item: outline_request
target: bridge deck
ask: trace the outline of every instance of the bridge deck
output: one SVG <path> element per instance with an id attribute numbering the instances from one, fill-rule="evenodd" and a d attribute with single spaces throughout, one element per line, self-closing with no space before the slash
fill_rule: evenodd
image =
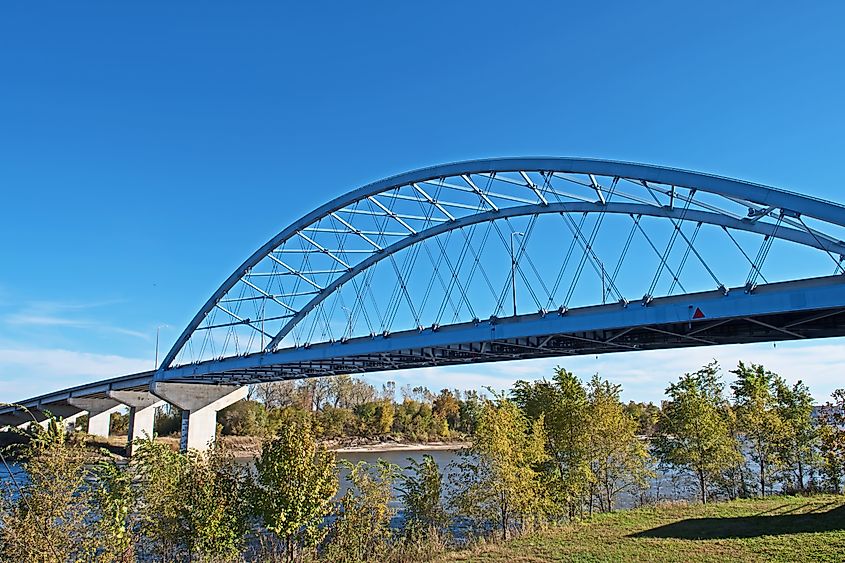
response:
<path id="1" fill-rule="evenodd" d="M 618 352 L 845 336 L 845 280 L 841 275 L 757 286 L 750 294 L 740 287 L 727 292 L 714 291 L 655 299 L 646 304 L 640 302 L 618 303 L 468 323 L 352 339 L 181 366 L 158 372 L 148 371 L 75 387 L 27 399 L 18 403 L 29 408 L 64 402 L 71 397 L 103 397 L 108 390 L 147 389 L 155 376 L 161 380 L 203 383 L 247 384 L 276 380 L 383 371 L 548 357 L 559 357 Z M 15 407 L 3 407 L 0 415 L 14 412 Z"/>

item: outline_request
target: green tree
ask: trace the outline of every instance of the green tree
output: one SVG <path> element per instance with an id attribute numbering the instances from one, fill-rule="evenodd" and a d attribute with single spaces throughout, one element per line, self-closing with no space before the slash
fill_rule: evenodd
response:
<path id="1" fill-rule="evenodd" d="M 180 519 L 184 532 L 185 543 L 191 559 L 208 560 L 234 559 L 241 552 L 247 531 L 248 497 L 247 478 L 244 470 L 231 455 L 219 446 L 215 446 L 206 453 L 191 452 L 187 454 L 188 461 L 183 479 L 184 500 L 180 508 Z"/>
<path id="2" fill-rule="evenodd" d="M 547 499 L 542 484 L 542 474 L 538 466 L 549 459 L 545 451 L 546 436 L 542 417 L 532 425 L 515 403 L 500 396 L 494 401 L 486 401 L 480 415 L 472 445 L 455 466 L 450 476 L 451 485 L 456 492 L 451 503 L 457 515 L 468 518 L 477 526 L 491 525 L 500 530 L 503 539 L 507 539 L 509 530 L 516 524 L 524 525 L 547 511 Z"/>
<path id="3" fill-rule="evenodd" d="M 709 485 L 720 476 L 722 472 L 742 461 L 735 441 L 731 435 L 726 414 L 727 402 L 723 395 L 724 387 L 720 380 L 718 364 L 714 361 L 696 372 L 685 374 L 665 390 L 670 400 L 663 406 L 662 432 L 655 441 L 655 449 L 662 460 L 672 466 L 690 471 L 695 475 L 702 504 L 707 502 Z"/>
<path id="4" fill-rule="evenodd" d="M 247 436 L 264 436 L 267 431 L 268 423 L 267 412 L 264 404 L 249 400 L 243 400 L 235 403 L 219 411 L 218 419 L 224 435 Z"/>
<path id="5" fill-rule="evenodd" d="M 594 489 L 594 495 L 598 500 L 601 511 L 612 511 L 618 497 L 623 492 L 643 489 L 647 486 L 648 480 L 654 474 L 649 470 L 650 457 L 645 446 L 636 436 L 637 423 L 625 410 L 620 398 L 621 386 L 613 384 L 594 375 L 588 385 L 586 411 L 588 423 L 587 440 L 588 455 Z"/>
<path id="6" fill-rule="evenodd" d="M 652 437 L 657 434 L 659 424 L 661 415 L 660 408 L 650 402 L 648 403 L 629 401 L 624 407 L 627 414 L 637 421 L 637 435 Z"/>
<path id="7" fill-rule="evenodd" d="M 805 491 L 805 477 L 808 469 L 812 466 L 817 448 L 817 435 L 813 419 L 813 411 L 814 401 L 808 387 L 799 381 L 791 387 L 787 386 L 782 380 L 775 380 L 775 387 L 778 413 L 783 424 L 783 430 L 778 457 L 789 482 L 794 487 L 801 491 Z"/>
<path id="8" fill-rule="evenodd" d="M 833 401 L 827 402 L 821 409 L 816 425 L 819 441 L 820 469 L 828 489 L 840 494 L 842 480 L 845 475 L 845 389 L 837 389 L 832 394 Z"/>
<path id="9" fill-rule="evenodd" d="M 442 389 L 433 402 L 433 411 L 435 415 L 446 421 L 449 430 L 457 430 L 460 420 L 460 404 L 455 394 L 448 389 Z"/>
<path id="10" fill-rule="evenodd" d="M 464 392 L 464 398 L 459 401 L 460 416 L 459 414 L 460 423 L 458 430 L 468 435 L 474 434 L 484 403 L 483 397 L 476 390 L 468 390 Z"/>
<path id="11" fill-rule="evenodd" d="M 138 506 L 136 502 L 136 494 L 132 486 L 132 474 L 126 466 L 118 466 L 111 458 L 105 458 L 98 461 L 93 470 L 96 485 L 91 488 L 98 506 L 99 516 L 96 526 L 100 540 L 106 548 L 103 552 L 104 559 L 112 559 L 116 561 L 134 561 L 135 534 L 133 530 L 138 520 Z"/>
<path id="12" fill-rule="evenodd" d="M 256 461 L 256 483 L 251 497 L 254 511 L 260 517 L 266 528 L 281 538 L 289 561 L 295 560 L 304 548 L 314 548 L 322 540 L 324 533 L 321 526 L 323 519 L 330 511 L 330 503 L 338 488 L 336 464 L 334 454 L 316 446 L 311 423 L 300 421 L 282 427 L 277 436 L 264 442 L 261 455 Z"/>
<path id="13" fill-rule="evenodd" d="M 582 504 L 592 478 L 588 457 L 588 445 L 587 392 L 581 381 L 570 372 L 558 367 L 551 382 L 544 380 L 532 382 L 517 381 L 512 392 L 515 402 L 531 421 L 543 419 L 547 437 L 546 448 L 550 458 L 547 464 L 547 472 L 550 476 L 550 489 L 554 494 L 556 503 L 564 507 L 570 519 L 574 519 L 577 508 Z"/>
<path id="14" fill-rule="evenodd" d="M 767 370 L 761 365 L 751 364 L 747 367 L 743 362 L 739 362 L 737 369 L 730 371 L 738 377 L 731 387 L 733 391 L 734 401 L 740 428 L 750 448 L 751 457 L 757 464 L 760 492 L 760 496 L 765 496 L 767 485 L 771 487 L 769 469 L 778 462 L 785 430 L 777 402 L 776 389 L 784 384 L 779 376 Z"/>
<path id="15" fill-rule="evenodd" d="M 142 538 L 139 544 L 150 555 L 168 560 L 180 560 L 184 558 L 203 560 L 232 559 L 240 552 L 247 529 L 247 483 L 245 471 L 229 454 L 216 445 L 209 452 L 182 454 L 171 450 L 167 445 L 156 443 L 152 440 L 141 440 L 133 457 L 132 465 L 136 478 L 141 517 L 140 528 Z"/>

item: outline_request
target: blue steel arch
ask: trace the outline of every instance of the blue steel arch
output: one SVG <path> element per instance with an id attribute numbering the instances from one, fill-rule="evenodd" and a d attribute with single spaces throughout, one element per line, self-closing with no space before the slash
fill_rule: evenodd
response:
<path id="1" fill-rule="evenodd" d="M 635 214 L 677 221 L 692 221 L 789 241 L 841 256 L 845 253 L 845 246 L 837 236 L 808 225 L 803 218 L 811 218 L 824 225 L 845 228 L 845 207 L 818 199 L 753 183 L 701 173 L 648 165 L 600 160 L 563 158 L 505 158 L 462 162 L 421 169 L 381 180 L 345 194 L 316 209 L 284 229 L 250 256 L 215 292 L 188 325 L 162 362 L 160 371 L 168 370 L 211 311 L 218 307 L 233 317 L 232 325 L 248 325 L 265 335 L 261 319 L 241 318 L 220 305 L 229 292 L 240 283 L 248 285 L 261 301 L 272 301 L 288 310 L 282 325 L 274 335 L 267 334 L 268 344 L 261 348 L 271 353 L 286 335 L 311 311 L 335 291 L 367 269 L 397 252 L 432 237 L 477 223 L 527 215 L 578 213 Z M 263 290 L 247 279 L 249 271 L 297 235 L 316 247 L 312 251 L 331 256 L 343 266 L 327 284 L 318 284 L 296 271 L 290 272 L 315 286 L 316 291 L 303 305 L 293 307 Z M 348 230 L 343 234 L 368 242 L 372 247 L 370 253 L 356 264 L 346 263 L 302 233 L 326 218 Z M 386 222 L 403 226 L 408 231 L 390 244 L 379 244 L 337 213 L 362 201 L 377 206 Z M 445 218 L 425 229 L 415 229 L 376 196 L 412 186 L 419 194 L 419 202 L 440 210 Z M 420 185 L 451 178 L 463 179 L 466 185 L 461 189 L 478 197 L 482 207 L 458 218 L 445 209 L 446 204 L 430 196 Z M 560 199 L 561 193 L 550 184 L 559 175 L 583 175 L 586 179 L 582 185 L 595 191 L 594 201 L 551 201 L 551 194 Z M 521 190 L 534 196 L 533 200 L 485 191 L 478 179 L 498 180 L 499 174 L 513 174 L 503 182 L 514 184 L 522 180 Z M 621 179 L 641 187 L 655 202 L 649 202 L 631 195 L 625 203 L 612 202 L 613 188 L 598 182 L 595 177 L 609 179 L 613 187 Z M 689 209 L 696 193 L 711 194 L 748 211 L 744 217 L 707 204 L 698 209 Z M 499 197 L 517 205 L 496 205 Z M 687 189 L 686 196 L 675 190 Z"/>

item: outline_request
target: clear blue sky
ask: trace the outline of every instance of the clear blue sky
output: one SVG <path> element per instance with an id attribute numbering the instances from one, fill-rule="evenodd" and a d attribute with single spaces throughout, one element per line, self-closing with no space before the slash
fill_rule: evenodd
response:
<path id="1" fill-rule="evenodd" d="M 405 170 L 441 162 L 502 155 L 569 155 L 650 162 L 734 176 L 845 202 L 839 165 L 845 150 L 842 3 L 705 3 L 696 8 L 678 2 L 604 3 L 597 9 L 574 3 L 270 3 L 147 2 L 143 3 L 29 2 L 0 8 L 0 400 L 13 400 L 92 379 L 152 367 L 156 327 L 162 324 L 162 348 L 166 349 L 209 295 L 248 254 L 287 224 L 327 200 L 364 183 Z M 808 346 L 787 345 L 580 359 L 565 363 L 587 377 L 594 370 L 625 384 L 627 398 L 660 400 L 665 383 L 710 357 L 764 361 L 791 378 L 809 379 L 821 398 L 839 381 L 840 341 Z M 548 373 L 548 361 L 450 371 L 450 386 L 495 384 Z M 443 378 L 424 373 L 398 377 L 439 387 Z"/>

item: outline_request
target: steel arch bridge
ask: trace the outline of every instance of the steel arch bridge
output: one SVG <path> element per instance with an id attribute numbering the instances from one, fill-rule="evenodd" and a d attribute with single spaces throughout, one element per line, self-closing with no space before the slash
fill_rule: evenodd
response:
<path id="1" fill-rule="evenodd" d="M 590 159 L 549 157 L 485 159 L 441 165 L 400 174 L 345 193 L 290 224 L 246 259 L 205 303 L 179 337 L 156 371 L 99 382 L 30 400 L 39 404 L 72 396 L 100 394 L 109 389 L 145 388 L 154 381 L 241 384 L 277 380 L 482 362 L 692 346 L 845 336 L 845 287 L 842 276 L 845 247 L 845 208 L 837 203 L 745 181 L 651 165 Z"/>

